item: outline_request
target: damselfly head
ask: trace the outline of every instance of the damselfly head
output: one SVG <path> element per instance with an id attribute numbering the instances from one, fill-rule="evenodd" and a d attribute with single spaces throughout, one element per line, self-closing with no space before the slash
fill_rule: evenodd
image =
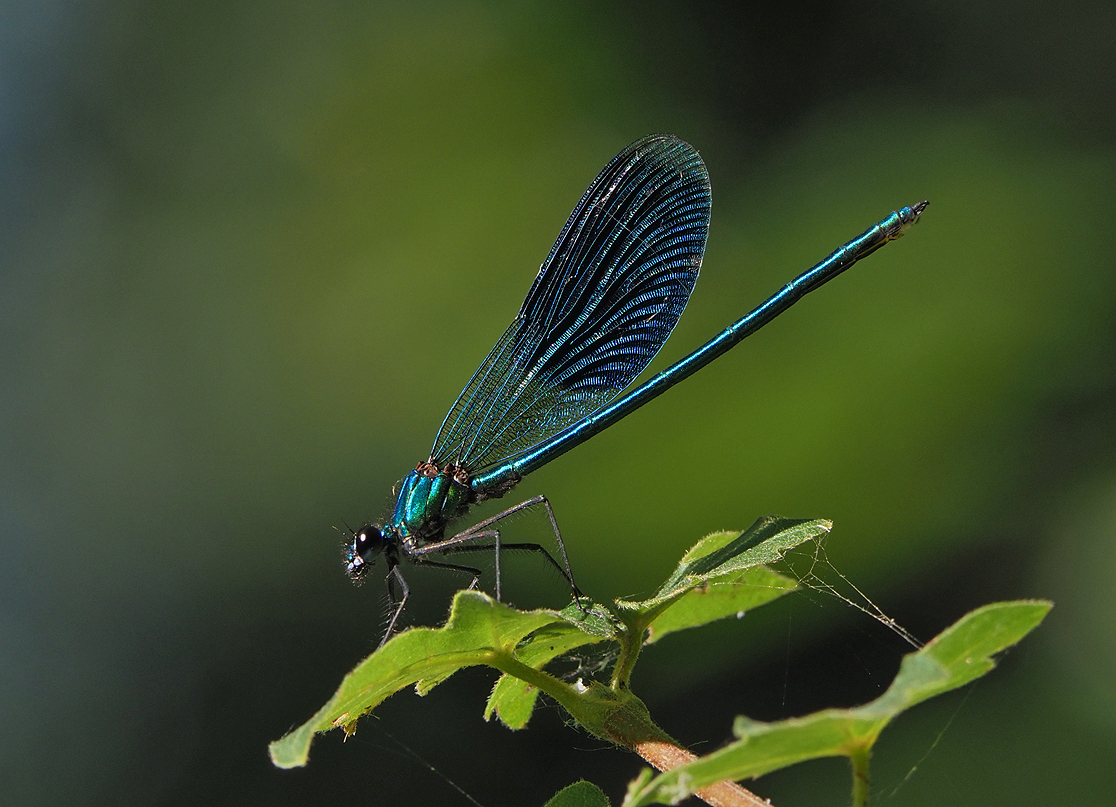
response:
<path id="1" fill-rule="evenodd" d="M 384 529 L 373 524 L 366 524 L 354 533 L 343 549 L 347 575 L 355 582 L 359 582 L 374 563 L 376 556 L 385 549 L 386 537 Z"/>

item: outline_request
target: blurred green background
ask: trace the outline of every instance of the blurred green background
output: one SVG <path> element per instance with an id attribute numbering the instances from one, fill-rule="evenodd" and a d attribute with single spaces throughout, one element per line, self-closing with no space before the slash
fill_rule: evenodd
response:
<path id="1" fill-rule="evenodd" d="M 1111 804 L 1116 725 L 1116 269 L 1110 233 L 1116 216 L 1116 7 L 1109 3 L 882 2 L 732 3 L 298 3 L 9 0 L 0 9 L 0 716 L 0 800 L 12 804 L 469 804 L 442 776 L 487 805 L 534 805 L 583 775 L 619 799 L 640 762 L 566 726 L 553 706 L 516 734 L 480 719 L 491 673 L 462 673 L 424 699 L 398 694 L 349 741 L 320 737 L 305 770 L 271 768 L 265 744 L 309 717 L 380 637 L 384 601 L 380 581 L 355 590 L 342 574 L 335 526 L 384 515 L 392 484 L 425 457 L 444 412 L 515 312 L 565 218 L 594 174 L 628 142 L 649 132 L 672 131 L 700 149 L 713 177 L 713 221 L 702 276 L 686 314 L 652 371 L 685 354 L 838 245 L 902 204 L 932 200 L 920 226 L 661 399 L 522 482 L 517 497 L 545 492 L 555 506 L 581 586 L 598 600 L 649 591 L 699 536 L 771 513 L 835 519 L 819 575 L 838 584 L 841 573 L 924 641 L 980 602 L 1042 596 L 1058 603 L 1044 625 L 977 686 L 918 708 L 885 733 L 874 765 L 877 805 Z M 634 682 L 666 729 L 705 752 L 727 740 L 734 713 L 767 720 L 876 697 L 906 649 L 888 631 L 829 596 L 809 591 L 703 635 L 673 637 L 647 652 Z M 751 785 L 782 807 L 846 802 L 846 766 L 832 761 L 799 766 Z M 565 604 L 562 582 L 529 560 L 510 562 L 508 593 L 517 604 Z M 414 573 L 412 624 L 442 620 L 455 580 Z M 544 540 L 545 520 L 529 516 L 511 525 L 516 540 Z M 433 774 L 392 737 L 438 768 Z"/>

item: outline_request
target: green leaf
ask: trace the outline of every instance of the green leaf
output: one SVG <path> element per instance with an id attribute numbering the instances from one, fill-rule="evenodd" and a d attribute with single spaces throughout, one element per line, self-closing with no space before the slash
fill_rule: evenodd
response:
<path id="1" fill-rule="evenodd" d="M 904 710 L 931 697 L 965 685 L 995 667 L 991 656 L 1015 644 L 1041 622 L 1052 606 L 1049 602 L 1023 601 L 987 605 L 968 614 L 920 650 L 905 657 L 898 675 L 883 696 L 865 705 L 849 709 L 831 709 L 775 723 L 762 723 L 738 716 L 733 729 L 739 740 L 695 761 L 630 787 L 623 807 L 635 807 L 655 803 L 672 804 L 683 795 L 719 781 L 753 777 L 806 760 L 832 756 L 863 757 L 889 722 Z"/>
<path id="2" fill-rule="evenodd" d="M 305 765 L 314 733 L 340 727 L 350 734 L 358 718 L 399 690 L 415 683 L 418 694 L 424 694 L 461 668 L 481 664 L 490 664 L 498 658 L 514 658 L 518 646 L 524 637 L 541 628 L 553 625 L 571 625 L 569 619 L 553 611 L 518 612 L 479 592 L 463 590 L 456 595 L 446 627 L 437 629 L 415 628 L 397 635 L 366 659 L 344 678 L 337 692 L 309 721 L 268 746 L 272 761 L 276 766 L 287 768 Z"/>
<path id="3" fill-rule="evenodd" d="M 546 807 L 610 807 L 610 803 L 605 793 L 597 786 L 589 782 L 582 780 L 568 786 L 560 791 L 543 806 Z"/>
<path id="4" fill-rule="evenodd" d="M 736 581 L 744 571 L 777 561 L 789 550 L 807 541 L 816 539 L 830 531 L 833 522 L 821 519 L 790 519 L 764 516 L 742 533 L 720 532 L 705 537 L 686 553 L 676 570 L 653 597 L 640 601 L 616 600 L 620 615 L 633 630 L 641 630 L 649 626 L 669 608 L 698 587 Z M 725 601 L 708 607 L 712 621 L 742 610 L 728 605 L 733 598 L 746 596 L 727 587 L 723 594 L 717 593 L 709 599 L 716 602 L 723 597 Z M 694 597 L 694 608 L 687 609 L 689 616 L 681 615 L 671 630 L 700 625 L 702 607 L 695 604 L 699 597 Z M 781 595 L 785 589 L 781 588 L 765 601 Z"/>
<path id="5" fill-rule="evenodd" d="M 868 706 L 894 714 L 930 698 L 964 685 L 990 671 L 995 665 L 991 656 L 1015 644 L 1042 621 L 1053 605 L 1045 601 L 1017 601 L 987 605 L 972 611 L 917 652 L 904 657 L 899 673 L 885 694 Z"/>
<path id="6" fill-rule="evenodd" d="M 597 642 L 614 636 L 614 629 L 610 618 L 601 619 L 601 611 L 591 609 L 589 618 L 577 623 L 555 623 L 539 629 L 526 638 L 517 649 L 516 656 L 521 663 L 540 670 L 555 658 L 580 646 Z M 485 710 L 485 719 L 490 720 L 494 713 L 509 728 L 514 730 L 525 727 L 532 713 L 539 690 L 520 678 L 505 673 L 497 683 L 489 697 Z M 576 606 L 570 606 L 574 610 L 562 615 L 572 618 L 580 615 Z"/>
<path id="7" fill-rule="evenodd" d="M 732 616 L 741 617 L 747 611 L 771 601 L 797 588 L 797 581 L 761 566 L 724 576 L 718 580 L 705 583 L 690 590 L 674 602 L 651 623 L 648 642 L 652 643 L 673 632 L 701 626 L 720 619 Z"/>

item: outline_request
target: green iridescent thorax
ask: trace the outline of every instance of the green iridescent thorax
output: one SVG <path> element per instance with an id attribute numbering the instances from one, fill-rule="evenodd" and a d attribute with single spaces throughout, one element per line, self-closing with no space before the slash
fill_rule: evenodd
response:
<path id="1" fill-rule="evenodd" d="M 429 462 L 422 462 L 403 481 L 390 526 L 396 528 L 401 534 L 421 540 L 434 540 L 440 537 L 447 522 L 464 513 L 472 502 L 468 478 L 464 471 L 451 465 L 441 470 Z"/>

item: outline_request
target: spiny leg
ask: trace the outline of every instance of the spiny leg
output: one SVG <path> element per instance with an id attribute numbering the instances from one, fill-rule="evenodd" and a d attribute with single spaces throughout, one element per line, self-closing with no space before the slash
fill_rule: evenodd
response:
<path id="1" fill-rule="evenodd" d="M 564 569 L 553 557 L 546 548 L 536 543 L 517 543 L 507 544 L 499 541 L 499 531 L 494 531 L 498 542 L 493 545 L 479 545 L 471 544 L 453 547 L 442 551 L 446 554 L 455 554 L 473 552 L 496 551 L 496 572 L 497 576 L 496 599 L 500 602 L 499 567 L 500 552 L 513 551 L 530 551 L 538 553 L 574 588 L 577 596 L 583 596 L 575 587 Z"/>
<path id="2" fill-rule="evenodd" d="M 576 599 L 583 596 L 574 579 L 564 542 L 562 538 L 552 506 L 544 495 L 538 495 L 505 510 L 465 530 L 462 534 L 467 534 L 484 529 L 490 525 L 515 513 L 541 504 L 545 507 L 563 563 L 564 568 L 558 568 L 571 587 Z M 544 548 L 544 553 L 554 565 L 558 566 L 553 558 Z"/>
<path id="3" fill-rule="evenodd" d="M 398 562 L 392 565 L 386 579 L 389 602 L 394 608 L 388 621 L 387 629 L 378 647 L 382 647 L 393 634 L 398 619 L 402 612 L 410 592 L 409 587 L 401 573 Z M 472 578 L 469 588 L 473 589 L 478 586 L 481 570 L 473 567 L 434 561 L 418 556 L 412 556 L 411 561 L 417 565 L 421 565 L 461 572 L 469 574 Z M 394 586 L 394 581 L 398 581 L 402 591 L 402 597 L 397 597 Z"/>
<path id="4" fill-rule="evenodd" d="M 413 549 L 411 558 L 413 562 L 432 566 L 470 571 L 474 578 L 470 588 L 477 588 L 481 571 L 472 568 L 427 560 L 423 556 L 429 553 L 445 554 L 475 551 L 495 551 L 496 599 L 501 601 L 500 572 L 500 557 L 501 543 L 499 530 L 490 530 L 467 535 L 461 534 L 449 539 Z M 492 539 L 494 544 L 476 545 L 471 542 Z"/>
<path id="5" fill-rule="evenodd" d="M 538 548 L 559 571 L 570 585 L 575 601 L 584 614 L 585 609 L 580 600 L 583 594 L 577 586 L 572 573 L 564 543 L 552 507 L 544 495 L 538 495 L 492 516 L 476 524 L 448 539 L 423 546 L 421 552 L 452 553 L 490 549 L 494 547 L 468 546 L 479 540 L 490 538 L 495 538 L 497 587 L 497 596 L 499 600 L 500 582 L 499 568 L 500 540 L 499 531 L 486 529 L 492 525 L 518 512 L 541 504 L 545 506 L 563 562 L 564 568 L 557 563 L 546 549 L 538 545 L 530 545 Z M 521 548 L 528 548 L 527 544 Z"/>
<path id="6" fill-rule="evenodd" d="M 454 564 L 429 560 L 420 556 L 412 556 L 411 561 L 417 565 L 422 565 L 430 567 L 462 572 L 469 574 L 472 578 L 469 588 L 470 590 L 478 588 L 481 570 L 477 568 Z"/>
<path id="7" fill-rule="evenodd" d="M 394 632 L 395 625 L 404 607 L 410 592 L 408 586 L 399 569 L 398 563 L 391 564 L 386 580 L 389 603 L 396 606 L 389 619 L 385 633 L 377 649 L 385 644 Z M 402 591 L 402 596 L 397 600 L 392 580 L 398 580 Z"/>

